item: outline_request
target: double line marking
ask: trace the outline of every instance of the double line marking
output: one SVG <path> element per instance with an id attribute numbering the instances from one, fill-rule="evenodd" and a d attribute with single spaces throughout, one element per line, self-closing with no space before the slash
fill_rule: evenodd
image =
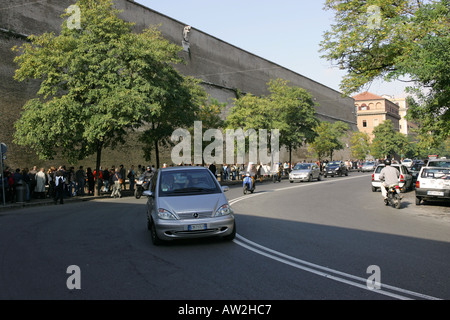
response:
<path id="1" fill-rule="evenodd" d="M 416 298 L 428 300 L 441 300 L 441 299 L 427 295 L 385 284 L 381 284 L 380 289 L 376 289 L 368 285 L 367 279 L 342 272 L 305 261 L 282 253 L 260 245 L 237 234 L 233 242 L 238 245 L 260 255 L 304 271 L 309 272 L 322 277 L 375 293 L 402 300 L 412 300 Z M 259 193 L 237 198 L 230 201 L 230 204 L 234 204 L 240 201 L 268 193 L 268 192 Z M 278 189 L 274 191 L 279 191 L 294 188 L 303 187 L 301 186 L 297 186 Z"/>

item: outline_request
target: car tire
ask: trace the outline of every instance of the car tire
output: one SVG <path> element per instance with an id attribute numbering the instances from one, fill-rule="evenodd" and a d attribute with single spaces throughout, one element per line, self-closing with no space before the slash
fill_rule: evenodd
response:
<path id="1" fill-rule="evenodd" d="M 308 182 L 312 182 L 313 179 L 311 174 L 308 179 Z"/>
<path id="2" fill-rule="evenodd" d="M 348 176 L 348 171 L 346 171 L 345 176 Z"/>
<path id="3" fill-rule="evenodd" d="M 156 246 L 160 245 L 164 243 L 163 240 L 162 240 L 158 237 L 154 223 L 151 221 L 149 222 L 150 226 L 150 230 L 152 243 Z"/>
<path id="4" fill-rule="evenodd" d="M 377 190 L 377 188 L 372 186 L 372 192 L 376 192 Z"/>
<path id="5" fill-rule="evenodd" d="M 318 176 L 318 180 L 317 178 L 318 181 L 322 181 L 322 176 L 320 173 Z"/>
<path id="6" fill-rule="evenodd" d="M 416 197 L 415 203 L 416 205 L 420 205 L 422 200 L 420 197 Z"/>

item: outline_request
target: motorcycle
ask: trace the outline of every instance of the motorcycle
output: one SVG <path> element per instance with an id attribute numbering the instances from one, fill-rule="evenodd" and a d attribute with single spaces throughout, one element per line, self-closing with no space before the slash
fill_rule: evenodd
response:
<path id="1" fill-rule="evenodd" d="M 402 197 L 400 195 L 400 189 L 398 184 L 396 185 L 391 185 L 385 189 L 387 189 L 387 199 L 384 200 L 386 206 L 391 206 L 397 209 L 400 209 Z"/>
<path id="2" fill-rule="evenodd" d="M 144 191 L 148 190 L 149 183 L 147 182 L 150 180 L 143 175 L 142 174 L 136 182 L 135 191 L 135 197 L 136 199 L 140 199 Z"/>
<path id="3" fill-rule="evenodd" d="M 247 173 L 244 178 L 243 181 L 243 192 L 245 196 L 247 193 L 248 192 L 253 193 L 255 189 L 255 184 L 253 181 L 252 177 Z"/>

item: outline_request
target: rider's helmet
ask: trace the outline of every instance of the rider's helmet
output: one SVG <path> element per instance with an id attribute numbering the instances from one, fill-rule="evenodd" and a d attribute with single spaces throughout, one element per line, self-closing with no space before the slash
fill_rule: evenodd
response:
<path id="1" fill-rule="evenodd" d="M 384 162 L 386 166 L 390 166 L 391 164 L 391 160 L 387 159 L 384 161 Z"/>

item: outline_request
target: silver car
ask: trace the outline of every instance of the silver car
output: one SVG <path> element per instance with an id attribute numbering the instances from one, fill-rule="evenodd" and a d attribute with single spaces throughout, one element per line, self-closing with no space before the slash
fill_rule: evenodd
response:
<path id="1" fill-rule="evenodd" d="M 317 179 L 318 181 L 322 180 L 322 174 L 319 167 L 316 163 L 300 163 L 296 165 L 295 166 L 289 175 L 289 179 L 290 183 L 292 183 L 296 181 L 312 181 L 313 179 Z"/>
<path id="2" fill-rule="evenodd" d="M 209 169 L 202 167 L 180 167 L 161 168 L 152 178 L 150 190 L 143 193 L 148 198 L 147 205 L 148 229 L 150 230 L 153 244 L 159 245 L 165 240 L 169 240 L 215 236 L 219 236 L 227 240 L 234 239 L 236 232 L 234 212 L 229 204 L 224 192 L 229 190 L 227 186 L 221 187 Z"/>

